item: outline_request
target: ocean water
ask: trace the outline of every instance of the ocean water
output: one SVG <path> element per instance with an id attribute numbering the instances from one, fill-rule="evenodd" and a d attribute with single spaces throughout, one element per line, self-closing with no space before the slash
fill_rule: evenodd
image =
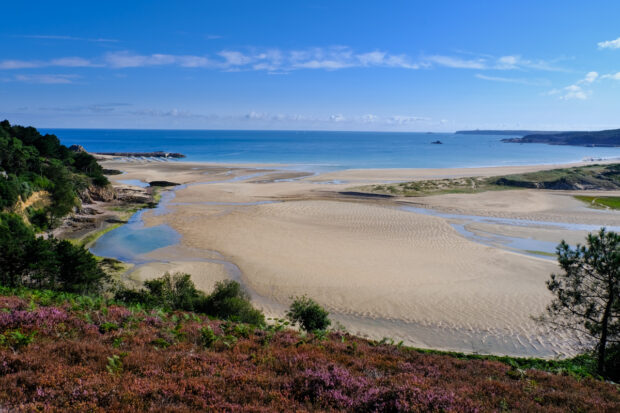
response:
<path id="1" fill-rule="evenodd" d="M 429 168 L 495 166 L 576 162 L 588 158 L 620 158 L 620 148 L 601 148 L 505 143 L 500 140 L 509 136 L 476 135 L 461 135 L 446 133 L 336 132 L 312 131 L 163 130 L 46 129 L 42 129 L 44 133 L 55 133 L 64 145 L 78 144 L 93 152 L 111 152 L 115 151 L 142 152 L 158 151 L 179 152 L 188 156 L 184 160 L 230 163 L 272 163 L 294 165 L 297 169 L 319 171 L 358 168 Z M 430 144 L 436 140 L 443 141 L 442 145 Z"/>

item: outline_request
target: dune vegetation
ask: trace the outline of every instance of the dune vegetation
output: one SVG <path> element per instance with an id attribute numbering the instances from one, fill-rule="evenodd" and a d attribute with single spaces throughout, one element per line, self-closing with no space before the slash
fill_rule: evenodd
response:
<path id="1" fill-rule="evenodd" d="M 364 186 L 356 189 L 365 192 L 409 197 L 435 195 L 451 193 L 475 193 L 496 190 L 525 188 L 559 190 L 620 190 L 620 164 L 610 164 L 608 165 L 591 165 L 579 167 L 555 169 L 528 173 L 489 177 L 474 177 L 428 180 Z M 613 198 L 607 202 L 614 203 Z"/>

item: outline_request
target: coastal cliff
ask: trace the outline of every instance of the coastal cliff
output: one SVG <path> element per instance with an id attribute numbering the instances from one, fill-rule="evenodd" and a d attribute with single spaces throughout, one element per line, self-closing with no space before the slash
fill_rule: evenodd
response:
<path id="1" fill-rule="evenodd" d="M 510 138 L 502 139 L 502 142 L 513 143 L 542 143 L 556 145 L 586 146 L 601 147 L 616 147 L 620 146 L 620 129 L 613 130 L 573 132 L 545 133 L 530 134 L 520 138 Z"/>

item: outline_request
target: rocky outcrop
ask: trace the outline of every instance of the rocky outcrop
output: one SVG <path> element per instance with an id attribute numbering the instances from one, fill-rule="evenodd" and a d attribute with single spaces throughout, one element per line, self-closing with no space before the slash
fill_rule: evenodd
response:
<path id="1" fill-rule="evenodd" d="M 82 202 L 87 203 L 91 203 L 94 201 L 110 202 L 117 198 L 116 192 L 111 185 L 101 186 L 90 185 L 89 187 L 79 193 L 79 196 Z"/>
<path id="2" fill-rule="evenodd" d="M 86 151 L 84 147 L 80 145 L 71 145 L 68 149 L 74 152 L 81 153 L 86 153 Z"/>

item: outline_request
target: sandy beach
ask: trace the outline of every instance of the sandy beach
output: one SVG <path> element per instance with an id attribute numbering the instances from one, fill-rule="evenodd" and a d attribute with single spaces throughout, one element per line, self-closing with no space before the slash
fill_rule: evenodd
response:
<path id="1" fill-rule="evenodd" d="M 125 174 L 112 176 L 111 180 L 171 181 L 188 186 L 178 187 L 162 209 L 144 213 L 145 226 L 168 225 L 182 235 L 180 244 L 148 253 L 149 262 L 137 266 L 128 277 L 136 283 L 168 271 L 190 272 L 198 287 L 208 291 L 217 280 L 237 278 L 251 294 L 256 305 L 272 316 L 282 316 L 292 296 L 306 294 L 328 308 L 334 321 L 342 324 L 352 333 L 377 339 L 388 337 L 417 347 L 484 353 L 550 357 L 575 354 L 581 345 L 576 337 L 561 335 L 535 322 L 532 317 L 541 314 L 551 297 L 544 283 L 557 268 L 555 260 L 526 253 L 501 242 L 477 242 L 474 236 L 515 237 L 550 243 L 565 239 L 572 243 L 581 242 L 588 230 L 545 226 L 543 222 L 620 226 L 619 213 L 592 209 L 564 191 L 514 190 L 390 199 L 351 196 L 340 194 L 363 184 L 468 176 L 490 176 L 554 168 L 558 165 L 447 169 L 348 170 L 315 175 L 257 165 L 223 165 L 177 162 L 127 162 L 110 159 L 104 162 L 104 168 L 123 170 Z M 407 205 L 444 213 L 534 221 L 539 222 L 525 227 L 503 222 L 472 221 L 404 210 Z M 474 235 L 465 237 L 457 225 Z"/>

